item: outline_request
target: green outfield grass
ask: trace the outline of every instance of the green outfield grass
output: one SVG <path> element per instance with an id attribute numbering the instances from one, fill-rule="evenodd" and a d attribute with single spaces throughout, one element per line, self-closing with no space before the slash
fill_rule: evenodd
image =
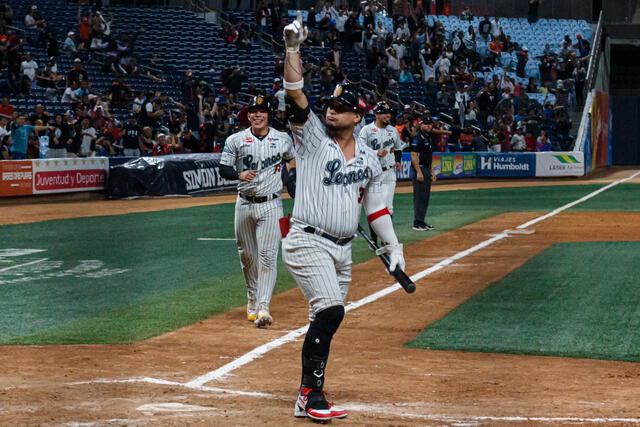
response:
<path id="1" fill-rule="evenodd" d="M 640 242 L 599 242 L 577 243 L 557 243 L 464 303 L 439 321 L 429 326 L 407 345 L 416 348 L 574 357 L 627 361 L 640 361 L 640 291 L 637 278 L 637 266 L 640 260 Z"/>
<path id="2" fill-rule="evenodd" d="M 245 304 L 245 290 L 234 241 L 198 241 L 198 237 L 233 238 L 233 204 L 155 212 L 40 222 L 0 227 L 0 344 L 119 343 L 139 341 L 193 323 L 207 317 Z M 396 195 L 394 221 L 400 240 L 408 244 L 505 212 L 518 211 L 549 211 L 583 196 L 602 186 L 581 186 L 539 187 L 433 192 L 428 220 L 439 230 L 425 233 L 412 231 L 412 196 L 408 194 Z M 581 210 L 640 210 L 640 186 L 629 184 L 616 187 L 577 208 Z M 296 284 L 280 262 L 277 292 L 292 288 Z M 362 262 L 373 256 L 360 238 L 354 244 L 354 263 Z M 40 252 L 11 257 L 1 255 L 8 249 L 32 249 Z M 285 201 L 286 210 L 290 211 L 292 201 Z"/>

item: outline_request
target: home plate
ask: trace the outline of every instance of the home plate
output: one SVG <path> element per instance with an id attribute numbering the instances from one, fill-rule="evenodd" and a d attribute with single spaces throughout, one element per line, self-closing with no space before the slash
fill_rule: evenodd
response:
<path id="1" fill-rule="evenodd" d="M 531 229 L 518 229 L 514 230 L 505 230 L 505 233 L 510 234 L 520 234 L 527 235 L 534 234 L 535 232 L 535 230 Z"/>
<path id="2" fill-rule="evenodd" d="M 142 405 L 136 409 L 145 413 L 173 412 L 195 412 L 212 411 L 216 411 L 217 409 L 213 407 L 205 407 L 201 406 L 167 402 L 168 403 L 162 403 L 148 404 Z"/>

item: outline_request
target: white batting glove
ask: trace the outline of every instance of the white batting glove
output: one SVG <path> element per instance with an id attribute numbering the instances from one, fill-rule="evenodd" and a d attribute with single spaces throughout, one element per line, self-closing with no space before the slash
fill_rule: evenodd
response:
<path id="1" fill-rule="evenodd" d="M 284 40 L 287 53 L 295 53 L 299 51 L 299 47 L 304 41 L 307 37 L 308 33 L 307 27 L 303 26 L 303 23 L 301 11 L 297 11 L 296 20 L 284 27 Z"/>
<path id="2" fill-rule="evenodd" d="M 403 245 L 399 243 L 394 245 L 387 245 L 375 251 L 378 256 L 384 253 L 388 255 L 390 264 L 388 268 L 390 273 L 394 271 L 398 268 L 404 271 L 405 267 L 405 262 L 403 254 Z"/>

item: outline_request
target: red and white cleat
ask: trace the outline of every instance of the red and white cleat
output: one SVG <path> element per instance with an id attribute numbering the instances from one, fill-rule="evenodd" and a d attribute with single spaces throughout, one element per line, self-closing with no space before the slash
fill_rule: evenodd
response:
<path id="1" fill-rule="evenodd" d="M 307 417 L 317 421 L 328 421 L 334 418 L 340 419 L 347 417 L 348 413 L 345 409 L 332 405 L 326 401 L 324 392 L 320 391 L 315 391 L 309 388 L 302 387 L 300 390 L 294 409 L 294 417 Z"/>

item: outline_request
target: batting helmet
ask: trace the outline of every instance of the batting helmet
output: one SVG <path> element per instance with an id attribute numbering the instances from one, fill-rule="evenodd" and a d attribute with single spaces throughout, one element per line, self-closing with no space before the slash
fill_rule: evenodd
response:
<path id="1" fill-rule="evenodd" d="M 248 113 L 260 109 L 262 109 L 269 113 L 271 113 L 273 110 L 271 102 L 266 98 L 262 96 L 258 95 L 258 96 L 253 97 L 248 107 Z"/>
<path id="2" fill-rule="evenodd" d="M 389 103 L 385 101 L 381 101 L 376 104 L 376 105 L 374 109 L 374 113 L 377 114 L 388 114 L 392 113 L 392 109 Z"/>
<path id="3" fill-rule="evenodd" d="M 366 106 L 365 102 L 360 96 L 358 89 L 351 85 L 338 84 L 334 90 L 332 97 L 328 100 L 328 104 L 338 103 L 346 107 L 352 111 L 363 115 Z"/>

